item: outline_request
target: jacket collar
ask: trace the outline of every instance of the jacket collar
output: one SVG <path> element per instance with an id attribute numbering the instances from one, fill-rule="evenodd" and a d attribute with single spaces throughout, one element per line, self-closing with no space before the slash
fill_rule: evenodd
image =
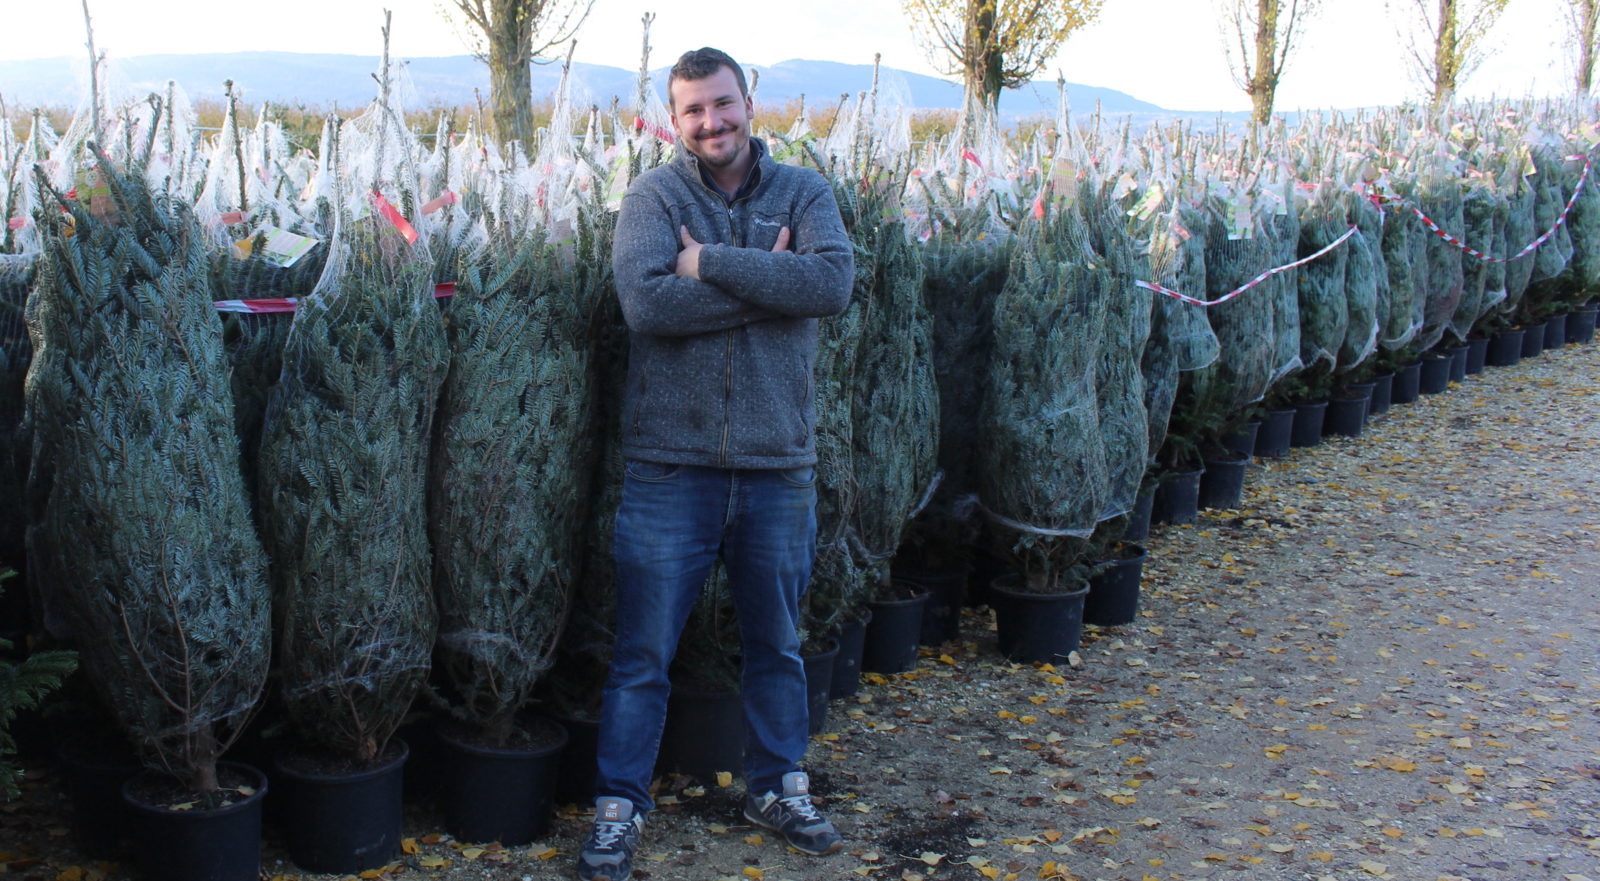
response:
<path id="1" fill-rule="evenodd" d="M 763 180 L 770 175 L 771 169 L 775 164 L 763 140 L 752 135 L 748 142 L 755 159 L 745 180 L 731 198 L 724 195 L 714 183 L 708 170 L 704 166 L 699 157 L 680 145 L 676 162 L 691 176 L 697 179 L 712 192 L 731 204 L 754 193 L 760 186 Z"/>

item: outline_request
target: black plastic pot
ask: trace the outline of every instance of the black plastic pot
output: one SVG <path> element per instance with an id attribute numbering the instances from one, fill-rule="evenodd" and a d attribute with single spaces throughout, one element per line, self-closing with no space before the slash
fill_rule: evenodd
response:
<path id="1" fill-rule="evenodd" d="M 1449 358 L 1448 382 L 1464 382 L 1467 372 L 1467 363 L 1470 351 L 1468 346 L 1464 344 L 1444 349 L 1443 353 Z"/>
<path id="2" fill-rule="evenodd" d="M 238 794 L 238 801 L 212 810 L 198 806 L 185 810 L 173 810 L 167 805 L 148 804 L 138 797 L 152 772 L 141 772 L 125 781 L 120 797 L 132 819 L 134 858 L 147 877 L 164 881 L 258 881 L 260 874 L 262 807 L 269 783 L 259 770 L 242 763 L 218 762 L 219 781 L 228 786 L 231 778 L 244 781 L 250 792 Z"/>
<path id="3" fill-rule="evenodd" d="M 1566 343 L 1566 329 L 1568 321 L 1568 317 L 1564 312 L 1548 318 L 1545 324 L 1543 347 L 1548 350 L 1562 348 Z"/>
<path id="4" fill-rule="evenodd" d="M 446 722 L 437 729 L 441 750 L 440 802 L 446 830 L 460 842 L 499 842 L 507 846 L 525 844 L 543 836 L 549 829 L 562 750 L 569 735 L 559 723 L 548 719 L 540 723 L 551 742 L 535 748 L 497 747 L 471 742 L 458 727 Z"/>
<path id="5" fill-rule="evenodd" d="M 1242 498 L 1245 474 L 1250 461 L 1250 457 L 1235 453 L 1231 457 L 1220 459 L 1206 459 L 1198 488 L 1197 507 L 1207 509 L 1230 509 L 1237 508 Z"/>
<path id="6" fill-rule="evenodd" d="M 1110 567 L 1091 578 L 1089 582 L 1089 593 L 1085 599 L 1082 617 L 1084 623 L 1102 626 L 1118 626 L 1131 623 L 1136 619 L 1140 595 L 1142 568 L 1148 556 L 1145 548 L 1136 545 L 1126 547 L 1124 555 L 1111 563 Z"/>
<path id="7" fill-rule="evenodd" d="M 1476 337 L 1468 340 L 1468 349 L 1465 368 L 1466 375 L 1475 375 L 1481 373 L 1485 369 L 1487 351 L 1489 344 L 1489 339 L 1485 337 Z"/>
<path id="8" fill-rule="evenodd" d="M 1191 471 L 1172 473 L 1163 477 L 1156 490 L 1152 510 L 1152 523 L 1181 524 L 1193 523 L 1197 517 L 1199 489 L 1203 468 Z"/>
<path id="9" fill-rule="evenodd" d="M 126 852 L 134 819 L 122 797 L 123 784 L 142 769 L 133 753 L 125 744 L 68 739 L 58 748 L 57 755 L 62 764 L 64 780 L 71 811 L 70 826 L 74 841 L 84 854 L 97 859 L 110 860 L 118 858 Z"/>
<path id="10" fill-rule="evenodd" d="M 1486 357 L 1486 365 L 1500 367 L 1514 366 L 1520 361 L 1524 334 L 1523 329 L 1507 329 L 1499 332 L 1490 340 Z"/>
<path id="11" fill-rule="evenodd" d="M 1393 385 L 1391 397 L 1392 402 L 1398 404 L 1407 404 L 1415 402 L 1420 395 L 1420 382 L 1422 366 L 1421 361 L 1414 361 L 1401 367 L 1397 373 Z"/>
<path id="12" fill-rule="evenodd" d="M 392 739 L 388 759 L 375 767 L 340 773 L 303 770 L 293 753 L 280 754 L 274 762 L 273 777 L 289 783 L 283 821 L 292 862 L 310 872 L 352 874 L 386 865 L 400 851 L 404 768 L 410 751 L 403 739 Z"/>
<path id="13" fill-rule="evenodd" d="M 1291 446 L 1299 448 L 1314 447 L 1322 441 L 1322 427 L 1327 407 L 1327 400 L 1302 402 L 1297 403 L 1291 436 Z"/>
<path id="14" fill-rule="evenodd" d="M 802 656 L 806 678 L 809 729 L 810 734 L 818 734 L 826 728 L 833 667 L 839 652 L 839 642 L 830 639 L 823 650 Z"/>
<path id="15" fill-rule="evenodd" d="M 1520 355 L 1524 359 L 1536 357 L 1543 353 L 1546 323 L 1540 323 L 1522 327 L 1523 333 Z"/>
<path id="16" fill-rule="evenodd" d="M 1387 412 L 1391 405 L 1395 376 L 1394 372 L 1387 372 L 1374 377 L 1373 388 L 1367 412 L 1368 419 L 1374 416 Z"/>
<path id="17" fill-rule="evenodd" d="M 857 693 L 865 642 L 866 628 L 873 614 L 869 609 L 862 612 L 862 617 L 848 619 L 840 625 L 835 637 L 839 649 L 834 661 L 830 679 L 830 699 L 850 698 Z"/>
<path id="18" fill-rule="evenodd" d="M 1369 396 L 1335 397 L 1329 401 L 1323 424 L 1323 435 L 1337 435 L 1351 437 L 1359 437 L 1363 430 L 1370 398 Z"/>
<path id="19" fill-rule="evenodd" d="M 1290 452 L 1295 408 L 1270 410 L 1258 431 L 1253 453 L 1258 457 L 1271 458 L 1286 456 Z"/>
<path id="20" fill-rule="evenodd" d="M 1121 537 L 1122 541 L 1142 541 L 1148 537 L 1152 519 L 1152 515 L 1156 490 L 1152 487 L 1141 491 L 1137 496 L 1126 527 Z"/>
<path id="21" fill-rule="evenodd" d="M 674 683 L 669 699 L 667 716 L 660 745 L 657 766 L 663 770 L 686 774 L 706 783 L 714 782 L 717 771 L 742 772 L 745 744 L 745 727 L 741 697 L 738 691 L 707 689 Z"/>
<path id="22" fill-rule="evenodd" d="M 1585 307 L 1572 312 L 1568 317 L 1566 329 L 1566 335 L 1569 342 L 1584 344 L 1592 342 L 1595 332 L 1597 315 L 1600 315 L 1600 310 L 1590 307 Z"/>
<path id="23" fill-rule="evenodd" d="M 998 647 L 1003 657 L 1016 662 L 1043 662 L 1060 663 L 1079 646 L 1082 629 L 1084 602 L 1089 592 L 1088 584 L 1084 584 L 1069 592 L 1054 594 L 1032 594 L 1017 590 L 1019 576 L 1009 575 L 995 580 L 990 586 L 996 615 Z"/>
<path id="24" fill-rule="evenodd" d="M 1253 456 L 1262 421 L 1258 419 L 1252 419 L 1240 430 L 1221 439 L 1222 445 L 1226 448 L 1247 457 Z"/>
<path id="25" fill-rule="evenodd" d="M 958 638 L 961 614 L 965 601 L 967 570 L 964 562 L 957 568 L 941 572 L 895 570 L 895 578 L 918 586 L 926 591 L 928 596 L 921 613 L 919 644 L 933 646 Z"/>
<path id="26" fill-rule="evenodd" d="M 597 769 L 597 746 L 599 726 L 598 720 L 558 714 L 557 718 L 567 733 L 567 740 L 562 752 L 558 770 L 555 797 L 558 804 L 590 805 L 596 797 L 595 780 Z"/>
<path id="27" fill-rule="evenodd" d="M 872 600 L 867 603 L 872 612 L 872 618 L 867 627 L 861 665 L 862 671 L 889 674 L 904 672 L 915 665 L 921 631 L 923 610 L 929 596 L 928 589 L 905 582 L 899 582 L 915 592 L 903 598 Z"/>
<path id="28" fill-rule="evenodd" d="M 1452 358 L 1439 354 L 1431 353 L 1422 359 L 1419 389 L 1422 394 L 1438 394 L 1447 390 L 1450 378 Z"/>

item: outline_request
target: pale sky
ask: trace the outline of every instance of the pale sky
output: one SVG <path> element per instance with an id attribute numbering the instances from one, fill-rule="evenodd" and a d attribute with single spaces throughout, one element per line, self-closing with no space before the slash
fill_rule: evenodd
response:
<path id="1" fill-rule="evenodd" d="M 596 0 L 593 13 L 578 35 L 577 61 L 635 69 L 639 63 L 642 13 L 654 11 L 652 67 L 664 66 L 683 50 L 711 44 L 757 67 L 796 58 L 866 64 L 880 51 L 887 66 L 928 74 L 937 73 L 913 38 L 898 0 L 802 0 L 792 3 L 679 0 Z M 91 0 L 97 45 L 113 58 L 152 54 L 259 50 L 377 55 L 383 8 L 394 10 L 393 52 L 400 57 L 460 55 L 467 49 L 440 12 L 440 0 L 287 0 L 226 4 L 208 0 Z M 1058 70 L 1071 82 L 1114 88 L 1172 110 L 1248 110 L 1248 99 L 1231 81 L 1213 0 L 1106 0 L 1100 20 L 1071 37 L 1039 80 L 1050 89 Z M 1406 68 L 1403 9 L 1416 0 L 1323 0 L 1324 12 L 1305 29 L 1301 50 L 1293 55 L 1278 92 L 1278 110 L 1338 108 L 1394 104 L 1423 94 Z M 1496 53 L 1462 89 L 1464 96 L 1563 96 L 1570 91 L 1563 8 L 1571 0 L 1513 0 L 1496 33 Z M 0 46 L 0 59 L 72 56 L 84 53 L 81 0 L 0 0 L 0 20 L 9 23 Z"/>

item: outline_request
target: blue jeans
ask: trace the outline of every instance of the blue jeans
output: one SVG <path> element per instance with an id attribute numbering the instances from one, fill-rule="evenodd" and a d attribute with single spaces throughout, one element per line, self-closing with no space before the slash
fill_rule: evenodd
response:
<path id="1" fill-rule="evenodd" d="M 640 810 L 653 809 L 649 788 L 662 734 L 670 686 L 667 672 L 683 629 L 718 555 L 723 559 L 739 624 L 742 649 L 741 690 L 746 730 L 745 777 L 749 792 L 781 791 L 781 775 L 798 769 L 809 739 L 806 681 L 800 655 L 799 600 L 809 580 L 816 544 L 814 468 L 742 470 L 628 461 L 616 520 L 613 552 L 617 566 L 616 636 L 599 728 L 597 794 L 626 797 Z"/>

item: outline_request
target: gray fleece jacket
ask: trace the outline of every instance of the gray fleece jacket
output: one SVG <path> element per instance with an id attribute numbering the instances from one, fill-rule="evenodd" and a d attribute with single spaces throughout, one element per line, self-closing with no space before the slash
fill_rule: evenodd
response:
<path id="1" fill-rule="evenodd" d="M 612 248 L 615 284 L 630 335 L 630 359 L 622 428 L 624 457 L 646 461 L 734 468 L 790 468 L 815 464 L 813 384 L 818 318 L 839 313 L 848 303 L 854 280 L 853 252 L 829 184 L 817 171 L 774 163 L 759 139 L 750 139 L 758 158 L 751 180 L 731 202 L 702 180 L 698 158 L 683 149 L 673 163 L 645 172 L 630 185 L 621 207 Z M 699 281 L 674 274 L 682 224 L 703 247 L 699 259 Z M 781 227 L 791 228 L 789 251 L 771 252 Z"/>

